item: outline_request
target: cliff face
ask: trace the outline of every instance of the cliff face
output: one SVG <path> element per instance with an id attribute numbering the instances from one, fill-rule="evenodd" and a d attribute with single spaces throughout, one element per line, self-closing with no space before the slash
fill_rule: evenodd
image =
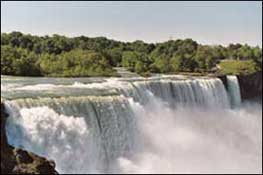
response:
<path id="1" fill-rule="evenodd" d="M 242 100 L 263 99 L 262 98 L 262 71 L 247 75 L 237 75 L 238 81 L 239 83 L 241 96 Z M 217 78 L 221 79 L 221 80 L 226 88 L 227 90 L 228 88 L 227 79 L 226 75 L 221 75 L 223 76 L 217 76 Z"/>
<path id="2" fill-rule="evenodd" d="M 0 146 L 1 150 L 1 174 L 58 174 L 55 169 L 55 163 L 44 158 L 36 155 L 27 151 L 17 148 L 15 148 L 8 144 L 5 127 L 6 121 L 6 119 L 8 116 L 5 112 L 4 106 L 1 102 L 1 114 L 0 118 L 1 124 L 1 142 Z"/>
<path id="3" fill-rule="evenodd" d="M 227 79 L 226 75 L 221 75 L 223 76 L 217 76 L 217 78 L 219 78 L 222 82 L 227 90 L 228 86 L 227 83 Z"/>
<path id="4" fill-rule="evenodd" d="M 256 73 L 248 75 L 238 75 L 237 77 L 239 82 L 241 95 L 242 99 L 244 100 L 258 98 L 262 98 L 262 71 Z"/>

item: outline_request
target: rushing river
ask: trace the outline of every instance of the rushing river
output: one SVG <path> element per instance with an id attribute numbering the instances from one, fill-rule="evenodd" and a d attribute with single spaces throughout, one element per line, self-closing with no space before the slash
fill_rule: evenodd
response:
<path id="1" fill-rule="evenodd" d="M 179 76 L 162 76 L 145 79 L 140 77 L 130 78 L 36 78 L 1 76 L 1 96 L 10 115 L 7 125 L 7 133 L 10 144 L 26 149 L 56 161 L 58 173 L 262 173 L 262 105 L 250 102 L 241 102 L 238 82 L 235 76 L 227 76 L 228 87 L 226 89 L 220 79 L 204 77 Z"/>

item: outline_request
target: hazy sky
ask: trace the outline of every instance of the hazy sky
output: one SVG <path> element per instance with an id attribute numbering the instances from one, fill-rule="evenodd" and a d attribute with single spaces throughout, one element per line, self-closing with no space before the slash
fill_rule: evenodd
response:
<path id="1" fill-rule="evenodd" d="M 262 6 L 261 2 L 170 2 L 130 2 L 83 2 L 70 1 L 66 2 L 1 2 L 1 32 L 19 31 L 27 33 L 42 35 L 48 34 L 49 35 L 56 33 L 68 36 L 76 36 L 85 35 L 90 37 L 103 36 L 117 40 L 126 41 L 143 40 L 147 42 L 159 42 L 168 40 L 171 36 L 174 39 L 192 38 L 200 43 L 207 44 L 226 44 L 238 42 L 262 46 Z"/>

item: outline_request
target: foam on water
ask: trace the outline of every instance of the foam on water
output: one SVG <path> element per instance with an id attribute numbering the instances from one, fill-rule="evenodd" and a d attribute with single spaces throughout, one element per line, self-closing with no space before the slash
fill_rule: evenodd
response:
<path id="1" fill-rule="evenodd" d="M 135 148 L 134 144 L 135 142 L 133 138 L 136 131 L 133 127 L 136 125 L 133 116 L 132 111 L 130 110 L 127 102 L 123 101 L 122 97 L 73 97 L 71 98 L 58 98 L 54 99 L 50 98 L 34 99 L 21 99 L 13 101 L 9 101 L 5 103 L 7 109 L 10 115 L 7 125 L 7 133 L 9 142 L 14 145 L 27 149 L 44 156 L 52 158 L 57 162 L 57 168 L 60 173 L 100 173 L 109 171 L 109 167 L 113 167 L 115 163 L 108 160 L 113 160 L 120 156 L 124 156 L 130 154 Z"/>

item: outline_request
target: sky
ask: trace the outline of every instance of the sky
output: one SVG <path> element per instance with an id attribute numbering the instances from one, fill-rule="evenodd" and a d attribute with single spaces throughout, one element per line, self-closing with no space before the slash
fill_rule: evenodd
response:
<path id="1" fill-rule="evenodd" d="M 131 41 L 140 40 L 153 43 L 166 41 L 170 39 L 180 39 L 191 38 L 199 43 L 217 45 L 217 44 L 226 45 L 230 43 L 246 43 L 253 46 L 259 45 L 262 48 L 262 5 L 260 1 L 256 2 L 246 1 L 205 2 L 163 1 L 133 1 L 122 2 L 120 1 L 111 2 L 93 1 L 64 1 L 54 2 L 15 1 L 5 2 L 1 1 L 1 32 L 5 32 L 18 31 L 35 35 L 47 35 L 58 34 L 70 37 L 84 35 L 90 37 L 104 36 L 108 38 L 123 41 Z"/>

